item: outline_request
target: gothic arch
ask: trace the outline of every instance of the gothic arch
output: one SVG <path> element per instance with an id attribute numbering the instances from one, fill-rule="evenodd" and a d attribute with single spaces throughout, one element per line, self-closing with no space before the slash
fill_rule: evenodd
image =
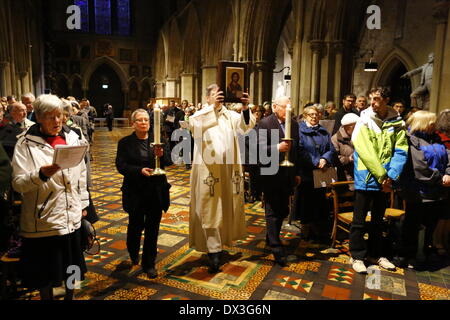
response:
<path id="1" fill-rule="evenodd" d="M 395 48 L 389 53 L 386 56 L 379 65 L 378 72 L 375 73 L 370 84 L 370 87 L 375 87 L 381 85 L 386 82 L 387 79 L 393 70 L 400 64 L 404 65 L 408 71 L 418 67 L 414 60 L 409 53 L 401 48 Z M 417 76 L 410 79 L 413 86 L 418 86 L 418 81 Z"/>
<path id="2" fill-rule="evenodd" d="M 156 49 L 156 59 L 155 74 L 155 78 L 157 82 L 164 82 L 167 76 L 167 49 L 166 38 L 164 32 L 165 31 L 161 31 L 157 44 Z"/>
<path id="3" fill-rule="evenodd" d="M 106 56 L 104 56 L 96 59 L 91 62 L 87 67 L 83 74 L 83 90 L 89 90 L 89 82 L 92 75 L 98 67 L 104 64 L 108 65 L 115 71 L 121 82 L 122 90 L 127 93 L 128 87 L 128 83 L 126 74 L 122 67 L 114 60 Z"/>
<path id="4" fill-rule="evenodd" d="M 169 39 L 167 48 L 168 48 L 167 56 L 169 62 L 167 66 L 167 74 L 169 78 L 177 78 L 181 72 L 182 63 L 181 50 L 182 43 L 179 29 L 178 24 L 176 19 L 173 19 L 169 27 Z"/>
<path id="5" fill-rule="evenodd" d="M 191 6 L 188 12 L 188 19 L 185 31 L 183 37 L 182 60 L 182 69 L 184 73 L 195 73 L 199 70 L 201 62 L 200 54 L 201 52 L 201 44 L 200 39 L 201 31 L 198 16 L 194 6 Z"/>

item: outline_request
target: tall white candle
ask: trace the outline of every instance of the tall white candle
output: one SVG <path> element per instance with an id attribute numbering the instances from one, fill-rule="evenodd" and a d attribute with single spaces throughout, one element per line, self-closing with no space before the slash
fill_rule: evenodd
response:
<path id="1" fill-rule="evenodd" d="M 160 109 L 158 104 L 155 104 L 154 111 L 154 142 L 155 144 L 159 144 L 161 143 L 160 136 L 160 121 L 161 109 Z"/>
<path id="2" fill-rule="evenodd" d="M 285 137 L 286 139 L 290 139 L 291 137 L 291 118 L 292 110 L 291 105 L 288 104 L 286 108 L 286 112 L 285 129 Z"/>

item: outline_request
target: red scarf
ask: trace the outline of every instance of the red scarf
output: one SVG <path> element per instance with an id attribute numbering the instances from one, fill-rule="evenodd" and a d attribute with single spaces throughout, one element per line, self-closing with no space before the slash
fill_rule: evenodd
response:
<path id="1" fill-rule="evenodd" d="M 49 137 L 48 137 L 45 139 L 47 143 L 48 143 L 53 147 L 51 148 L 55 148 L 56 145 L 67 145 L 67 144 L 64 138 L 58 135 L 59 136 Z"/>

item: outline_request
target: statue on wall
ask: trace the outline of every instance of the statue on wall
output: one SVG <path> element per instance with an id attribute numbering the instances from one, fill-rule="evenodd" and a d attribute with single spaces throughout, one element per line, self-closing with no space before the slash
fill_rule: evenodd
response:
<path id="1" fill-rule="evenodd" d="M 275 99 L 285 96 L 285 88 L 282 82 L 283 81 L 278 81 L 278 87 L 277 87 Z"/>
<path id="2" fill-rule="evenodd" d="M 419 107 L 417 103 L 417 98 L 421 98 L 422 104 L 421 109 L 428 109 L 429 104 L 429 100 L 431 92 L 432 77 L 433 69 L 434 57 L 434 53 L 430 53 L 428 56 L 428 62 L 422 66 L 418 68 L 408 72 L 401 76 L 402 79 L 409 78 L 414 75 L 421 73 L 421 78 L 420 85 L 412 92 L 411 97 L 411 107 Z"/>

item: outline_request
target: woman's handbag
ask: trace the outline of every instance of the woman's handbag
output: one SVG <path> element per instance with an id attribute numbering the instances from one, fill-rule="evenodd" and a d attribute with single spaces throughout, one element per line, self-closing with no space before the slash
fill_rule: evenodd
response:
<path id="1" fill-rule="evenodd" d="M 95 255 L 99 253 L 100 251 L 100 242 L 98 238 L 96 236 L 96 231 L 93 225 L 85 218 L 84 217 L 81 221 L 81 246 L 84 252 L 85 252 L 90 255 Z M 96 245 L 97 245 L 97 247 L 95 251 L 91 249 Z"/>
<path id="2" fill-rule="evenodd" d="M 337 181 L 338 181 L 337 176 L 337 171 L 336 167 L 326 167 L 322 169 L 317 169 L 313 170 L 314 188 L 324 188 Z"/>

